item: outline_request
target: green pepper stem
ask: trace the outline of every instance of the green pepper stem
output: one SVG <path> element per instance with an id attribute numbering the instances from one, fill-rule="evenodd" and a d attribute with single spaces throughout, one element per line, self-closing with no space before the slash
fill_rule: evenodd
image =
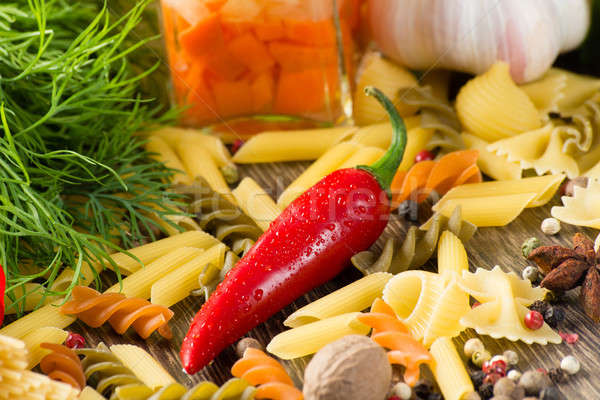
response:
<path id="1" fill-rule="evenodd" d="M 392 141 L 386 153 L 378 160 L 370 166 L 359 166 L 356 167 L 368 171 L 374 176 L 383 189 L 387 192 L 388 196 L 391 197 L 390 191 L 390 187 L 397 170 L 402 160 L 405 151 L 407 140 L 406 128 L 403 120 L 398 113 L 397 109 L 388 97 L 378 89 L 369 85 L 365 90 L 366 95 L 373 96 L 384 108 L 388 114 L 392 125 Z"/>

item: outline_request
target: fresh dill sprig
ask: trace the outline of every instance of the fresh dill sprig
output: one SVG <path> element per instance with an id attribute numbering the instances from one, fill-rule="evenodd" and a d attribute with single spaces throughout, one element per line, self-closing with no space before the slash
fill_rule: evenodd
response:
<path id="1" fill-rule="evenodd" d="M 146 237 L 154 238 L 155 225 L 152 215 L 163 216 L 176 213 L 173 199 L 166 191 L 168 179 L 173 172 L 148 157 L 135 133 L 144 125 L 159 122 L 157 106 L 140 95 L 140 83 L 155 67 L 139 70 L 132 55 L 152 38 L 131 38 L 132 31 L 141 23 L 143 10 L 151 0 L 138 1 L 127 13 L 117 16 L 106 6 L 94 0 L 17 0 L 0 6 L 0 114 L 2 121 L 0 132 L 0 261 L 7 275 L 7 294 L 21 311 L 27 296 L 16 295 L 25 283 L 39 283 L 44 295 L 68 295 L 77 282 L 82 264 L 108 263 L 107 254 L 133 245 Z M 76 274 L 68 288 L 57 292 L 49 289 L 63 268 L 72 268 Z"/>

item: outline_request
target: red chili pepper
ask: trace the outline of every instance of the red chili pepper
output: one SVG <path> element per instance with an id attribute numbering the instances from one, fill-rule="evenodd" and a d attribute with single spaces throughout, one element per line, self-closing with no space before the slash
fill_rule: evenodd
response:
<path id="1" fill-rule="evenodd" d="M 380 235 L 388 222 L 390 211 L 389 187 L 403 156 L 407 138 L 404 124 L 390 100 L 377 89 L 367 88 L 366 93 L 375 97 L 386 109 L 390 115 L 393 128 L 393 140 L 386 154 L 373 165 L 339 170 L 328 175 L 300 196 L 286 208 L 222 282 L 196 315 L 183 342 L 180 355 L 184 369 L 189 373 L 195 373 L 209 363 L 217 354 L 244 334 L 305 293 L 333 278 L 346 266 L 353 255 L 369 248 Z"/>
<path id="2" fill-rule="evenodd" d="M 6 284 L 6 279 L 3 267 L 0 264 L 0 325 L 1 325 L 4 319 L 4 315 L 5 309 L 4 300 Z"/>

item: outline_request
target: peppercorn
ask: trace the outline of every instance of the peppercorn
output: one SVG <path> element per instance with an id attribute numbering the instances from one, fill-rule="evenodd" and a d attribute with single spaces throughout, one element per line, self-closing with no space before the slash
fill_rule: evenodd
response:
<path id="1" fill-rule="evenodd" d="M 543 220 L 541 224 L 541 229 L 544 234 L 549 235 L 554 235 L 561 231 L 561 227 L 560 222 L 555 218 L 550 217 Z"/>
<path id="2" fill-rule="evenodd" d="M 519 380 L 519 385 L 523 387 L 527 395 L 532 396 L 537 396 L 541 390 L 543 388 L 551 385 L 551 381 L 545 373 L 535 370 L 529 370 L 524 373 Z"/>
<path id="3" fill-rule="evenodd" d="M 542 314 L 536 311 L 534 311 L 530 310 L 525 316 L 524 318 L 524 322 L 525 326 L 529 329 L 534 330 L 540 329 L 543 325 L 544 323 L 544 319 Z"/>
<path id="4" fill-rule="evenodd" d="M 439 393 L 435 392 L 437 393 L 431 393 L 427 398 L 427 400 L 443 400 L 443 396 Z"/>
<path id="5" fill-rule="evenodd" d="M 466 357 L 467 357 L 471 358 L 473 354 L 474 353 L 478 351 L 480 352 L 485 350 L 485 348 L 483 344 L 480 339 L 476 338 L 471 338 L 465 342 L 463 350 Z"/>
<path id="6" fill-rule="evenodd" d="M 414 222 L 418 221 L 418 211 L 419 207 L 417 202 L 413 200 L 406 200 L 400 204 L 397 211 L 399 216 L 403 216 L 406 220 Z"/>
<path id="7" fill-rule="evenodd" d="M 501 395 L 497 396 L 496 395 L 489 400 L 514 400 L 509 396 L 505 395 Z"/>
<path id="8" fill-rule="evenodd" d="M 521 248 L 523 256 L 527 258 L 532 250 L 540 246 L 541 244 L 539 240 L 535 237 L 532 237 L 523 242 Z"/>
<path id="9" fill-rule="evenodd" d="M 424 161 L 433 160 L 435 157 L 433 153 L 427 150 L 420 150 L 415 157 L 414 162 L 417 163 Z"/>
<path id="10" fill-rule="evenodd" d="M 539 397 L 540 400 L 559 400 L 563 399 L 563 397 L 559 391 L 558 390 L 558 389 L 553 386 L 549 386 L 541 390 Z"/>
<path id="11" fill-rule="evenodd" d="M 480 386 L 480 387 L 478 391 L 479 395 L 481 396 L 482 400 L 489 400 L 493 395 L 493 384 L 489 383 L 485 383 Z"/>
<path id="12" fill-rule="evenodd" d="M 253 348 L 261 350 L 265 350 L 264 349 L 260 342 L 256 339 L 247 337 L 242 339 L 237 343 L 236 348 L 236 353 L 241 359 L 244 355 L 244 351 L 245 352 L 247 348 Z"/>
<path id="13" fill-rule="evenodd" d="M 476 392 L 470 392 L 463 396 L 462 400 L 481 400 L 481 399 L 480 395 Z"/>
<path id="14" fill-rule="evenodd" d="M 511 395 L 514 390 L 516 386 L 516 385 L 513 381 L 508 378 L 501 378 L 495 383 L 493 392 L 495 397 L 496 396 L 504 395 L 507 396 L 511 396 Z"/>
<path id="15" fill-rule="evenodd" d="M 479 370 L 473 371 L 470 375 L 471 380 L 475 389 L 477 389 L 481 386 L 486 375 L 483 371 Z"/>
<path id="16" fill-rule="evenodd" d="M 563 309 L 557 306 L 550 306 L 543 314 L 544 320 L 547 324 L 553 328 L 555 328 L 563 321 L 565 317 L 565 313 Z"/>
<path id="17" fill-rule="evenodd" d="M 484 350 L 482 351 L 473 353 L 471 360 L 474 365 L 480 368 L 482 367 L 484 362 L 488 361 L 491 359 L 491 355 L 488 350 Z"/>
<path id="18" fill-rule="evenodd" d="M 566 376 L 564 371 L 560 368 L 553 368 L 549 370 L 548 375 L 552 382 L 556 384 L 562 383 L 566 380 Z"/>
<path id="19" fill-rule="evenodd" d="M 539 312 L 540 314 L 544 315 L 545 313 L 551 306 L 548 302 L 541 300 L 537 300 L 529 306 L 529 309 L 535 311 Z"/>
<path id="20" fill-rule="evenodd" d="M 522 375 L 521 372 L 515 369 L 512 369 L 508 371 L 506 377 L 514 381 L 518 381 Z"/>
<path id="21" fill-rule="evenodd" d="M 490 372 L 492 373 L 487 374 L 483 381 L 484 384 L 489 383 L 493 384 L 494 385 L 503 377 L 501 374 L 494 372 Z"/>
<path id="22" fill-rule="evenodd" d="M 85 341 L 84 337 L 79 334 L 72 332 L 69 331 L 68 335 L 65 341 L 65 344 L 68 348 L 75 349 L 83 348 L 85 345 Z"/>
<path id="23" fill-rule="evenodd" d="M 568 374 L 571 375 L 576 374 L 580 369 L 580 363 L 574 356 L 570 355 L 562 359 L 560 366 L 560 368 Z"/>
<path id="24" fill-rule="evenodd" d="M 512 400 L 522 400 L 525 396 L 525 391 L 523 387 L 517 384 L 511 395 Z"/>
<path id="25" fill-rule="evenodd" d="M 528 280 L 533 283 L 537 281 L 538 279 L 538 269 L 535 267 L 531 266 L 527 266 L 523 269 L 522 274 L 522 278 L 526 280 Z"/>
<path id="26" fill-rule="evenodd" d="M 547 290 L 544 296 L 543 300 L 551 304 L 554 304 L 562 301 L 562 296 L 564 292 L 560 291 Z"/>
<path id="27" fill-rule="evenodd" d="M 422 379 L 418 381 L 417 382 L 413 388 L 414 393 L 420 398 L 425 399 L 427 399 L 430 394 L 432 393 L 433 387 L 432 383 L 426 379 Z"/>
<path id="28" fill-rule="evenodd" d="M 391 391 L 392 394 L 397 397 L 401 400 L 408 400 L 410 399 L 412 395 L 412 391 L 411 387 L 407 384 L 403 382 L 397 382 L 393 387 Z"/>
<path id="29" fill-rule="evenodd" d="M 514 351 L 510 350 L 506 350 L 505 352 L 504 350 L 503 356 L 506 361 L 508 365 L 512 365 L 513 366 L 518 364 L 519 358 L 518 354 Z"/>

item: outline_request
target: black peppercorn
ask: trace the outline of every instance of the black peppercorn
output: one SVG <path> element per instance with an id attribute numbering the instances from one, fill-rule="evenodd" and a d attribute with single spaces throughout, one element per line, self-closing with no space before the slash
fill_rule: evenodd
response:
<path id="1" fill-rule="evenodd" d="M 472 381 L 473 385 L 476 390 L 483 384 L 483 381 L 486 375 L 482 370 L 476 370 L 470 374 L 470 377 Z"/>
<path id="2" fill-rule="evenodd" d="M 566 376 L 564 371 L 560 368 L 553 368 L 548 371 L 548 375 L 552 382 L 556 384 L 562 383 L 566 380 Z"/>
<path id="3" fill-rule="evenodd" d="M 557 388 L 553 386 L 549 386 L 544 388 L 540 391 L 539 399 L 542 400 L 563 400 L 564 398 Z"/>
<path id="4" fill-rule="evenodd" d="M 439 393 L 432 393 L 428 396 L 427 400 L 443 400 L 443 396 Z"/>
<path id="5" fill-rule="evenodd" d="M 482 399 L 483 400 L 487 400 L 493 397 L 493 391 L 494 385 L 490 383 L 484 383 L 479 387 L 478 392 Z"/>
<path id="6" fill-rule="evenodd" d="M 417 381 L 413 389 L 414 392 L 419 398 L 424 399 L 428 399 L 429 395 L 431 394 L 433 390 L 433 386 L 431 382 L 425 379 L 420 379 L 422 380 Z"/>
<path id="7" fill-rule="evenodd" d="M 547 324 L 553 328 L 555 328 L 563 321 L 565 317 L 565 313 L 563 309 L 557 306 L 550 306 L 543 315 L 544 316 L 544 320 Z"/>
<path id="8" fill-rule="evenodd" d="M 418 214 L 419 206 L 417 202 L 413 200 L 406 200 L 400 204 L 397 211 L 399 216 L 404 216 L 406 220 L 414 222 L 418 221 Z"/>
<path id="9" fill-rule="evenodd" d="M 537 300 L 529 306 L 530 310 L 539 312 L 543 317 L 546 312 L 551 306 L 548 302 L 541 300 Z"/>

